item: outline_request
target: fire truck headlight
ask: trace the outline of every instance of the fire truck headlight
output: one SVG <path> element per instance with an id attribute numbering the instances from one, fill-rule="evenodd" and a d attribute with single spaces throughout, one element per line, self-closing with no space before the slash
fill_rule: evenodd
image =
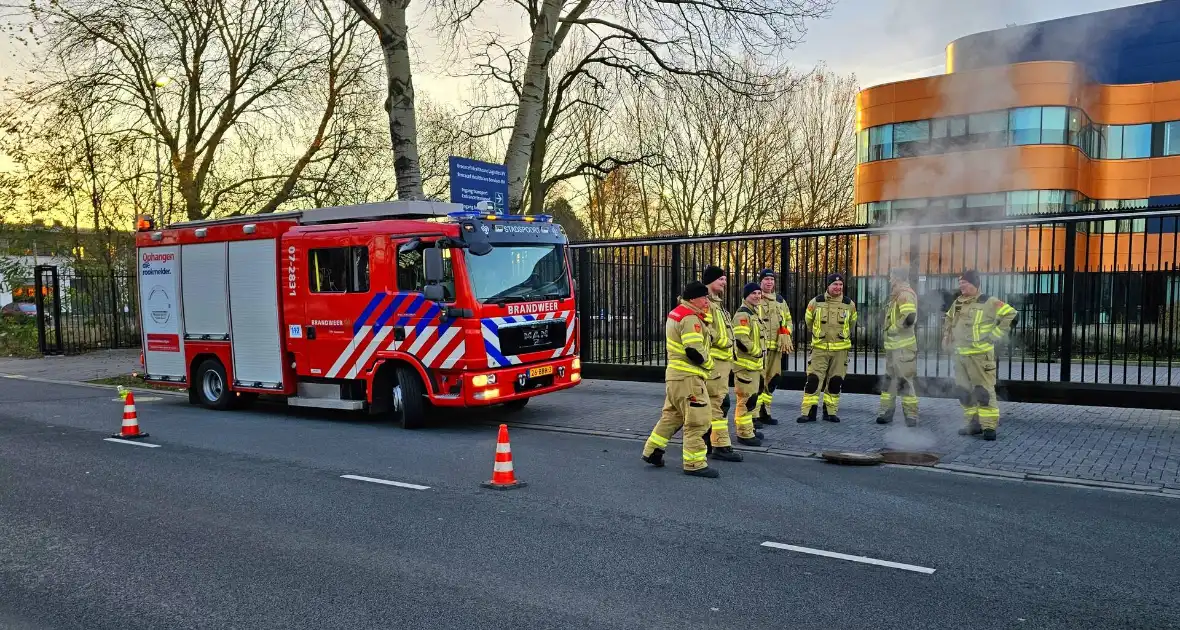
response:
<path id="1" fill-rule="evenodd" d="M 472 379 L 472 384 L 476 387 L 486 387 L 489 383 L 489 379 L 488 375 L 475 375 Z"/>
<path id="2" fill-rule="evenodd" d="M 580 358 L 576 357 L 573 360 L 571 365 L 572 369 L 576 370 L 580 370 L 581 366 L 581 363 Z"/>
<path id="3" fill-rule="evenodd" d="M 474 398 L 484 400 L 494 399 L 499 397 L 500 393 L 498 389 L 489 389 L 479 392 L 475 393 Z"/>

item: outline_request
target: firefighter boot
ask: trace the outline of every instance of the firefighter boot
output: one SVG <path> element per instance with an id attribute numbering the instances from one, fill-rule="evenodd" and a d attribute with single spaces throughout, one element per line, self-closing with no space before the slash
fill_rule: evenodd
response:
<path id="1" fill-rule="evenodd" d="M 762 445 L 762 436 L 756 432 L 755 437 L 749 438 L 744 438 L 739 436 L 737 439 L 741 444 L 748 446 L 754 447 L 758 447 Z"/>
<path id="2" fill-rule="evenodd" d="M 779 424 L 779 421 L 771 416 L 769 412 L 769 402 L 767 405 L 763 406 L 761 410 L 759 419 L 762 424 L 769 425 L 775 425 Z"/>
<path id="3" fill-rule="evenodd" d="M 887 411 L 880 413 L 876 419 L 876 424 L 884 425 L 892 423 L 894 419 L 895 412 L 895 408 L 890 407 Z M 907 424 L 909 423 L 909 419 L 907 417 Z"/>
<path id="4" fill-rule="evenodd" d="M 711 459 L 733 462 L 739 462 L 743 461 L 743 456 L 734 450 L 732 446 L 728 446 L 724 447 L 715 447 L 710 455 Z"/>
<path id="5" fill-rule="evenodd" d="M 983 432 L 983 431 L 977 419 L 972 419 L 969 424 L 958 430 L 958 435 L 977 435 Z"/>
<path id="6" fill-rule="evenodd" d="M 718 478 L 720 475 L 718 471 L 710 467 L 701 468 L 692 470 L 686 470 L 683 472 L 687 475 L 708 478 Z"/>
<path id="7" fill-rule="evenodd" d="M 995 441 L 997 437 L 996 429 L 983 429 L 982 432 L 983 439 L 987 441 Z"/>
<path id="8" fill-rule="evenodd" d="M 812 406 L 806 415 L 801 415 L 796 421 L 799 423 L 805 423 L 814 422 L 817 420 L 818 406 Z"/>
<path id="9" fill-rule="evenodd" d="M 644 461 L 656 467 L 664 467 L 665 463 L 663 458 L 665 450 L 657 448 L 649 455 L 643 457 Z"/>
<path id="10" fill-rule="evenodd" d="M 829 414 L 825 408 L 823 419 L 828 422 L 836 423 L 840 423 L 840 418 L 835 414 Z"/>

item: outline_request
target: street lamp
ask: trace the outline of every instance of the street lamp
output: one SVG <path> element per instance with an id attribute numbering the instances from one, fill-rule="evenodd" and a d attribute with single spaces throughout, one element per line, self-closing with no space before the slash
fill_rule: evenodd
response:
<path id="1" fill-rule="evenodd" d="M 163 219 L 162 174 L 159 134 L 157 132 L 155 142 L 156 189 L 157 205 L 156 217 L 158 221 Z M 172 80 L 168 77 L 162 75 L 156 79 L 154 83 L 156 87 L 161 89 L 167 86 Z M 157 99 L 157 109 L 159 110 L 159 104 Z"/>

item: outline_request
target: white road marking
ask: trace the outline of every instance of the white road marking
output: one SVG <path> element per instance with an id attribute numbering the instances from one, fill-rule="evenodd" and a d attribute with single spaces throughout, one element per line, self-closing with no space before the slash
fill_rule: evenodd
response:
<path id="1" fill-rule="evenodd" d="M 926 574 L 933 574 L 936 569 L 925 567 L 876 559 L 862 556 L 858 556 L 816 549 L 766 541 L 761 546 L 774 548 L 838 559 L 916 572 Z"/>
<path id="2" fill-rule="evenodd" d="M 157 448 L 161 446 L 161 445 L 135 441 L 116 438 L 105 438 L 104 441 L 133 445 L 152 448 Z"/>
<path id="3" fill-rule="evenodd" d="M 342 475 L 341 478 L 399 487 L 416 490 L 428 490 L 429 486 L 408 483 L 361 476 L 353 475 Z"/>

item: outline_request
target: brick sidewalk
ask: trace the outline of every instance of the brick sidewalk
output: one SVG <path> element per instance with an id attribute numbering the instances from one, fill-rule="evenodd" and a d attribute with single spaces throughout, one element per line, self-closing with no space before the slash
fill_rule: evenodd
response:
<path id="1" fill-rule="evenodd" d="M 844 395 L 841 401 L 840 424 L 820 422 L 799 425 L 794 420 L 799 414 L 800 391 L 778 392 L 772 411 L 782 424 L 765 427 L 764 447 L 805 452 L 832 450 L 871 452 L 885 448 L 928 451 L 940 454 L 943 463 L 1014 472 L 1180 489 L 1180 411 L 1068 406 L 1002 402 L 999 438 L 994 442 L 956 435 L 962 421 L 957 401 L 949 399 L 923 399 L 921 410 L 922 427 L 906 428 L 899 409 L 894 424 L 882 427 L 874 422 L 878 401 L 875 395 Z M 664 393 L 660 384 L 607 381 L 588 381 L 571 390 L 537 398 L 512 419 L 513 423 L 563 426 L 646 436 L 658 417 Z"/>
<path id="2" fill-rule="evenodd" d="M 139 360 L 140 350 L 118 350 L 98 351 L 80 355 L 62 356 L 52 356 L 30 359 L 0 358 L 0 374 L 19 375 L 37 378 L 72 381 L 85 381 L 127 374 L 140 369 Z"/>

